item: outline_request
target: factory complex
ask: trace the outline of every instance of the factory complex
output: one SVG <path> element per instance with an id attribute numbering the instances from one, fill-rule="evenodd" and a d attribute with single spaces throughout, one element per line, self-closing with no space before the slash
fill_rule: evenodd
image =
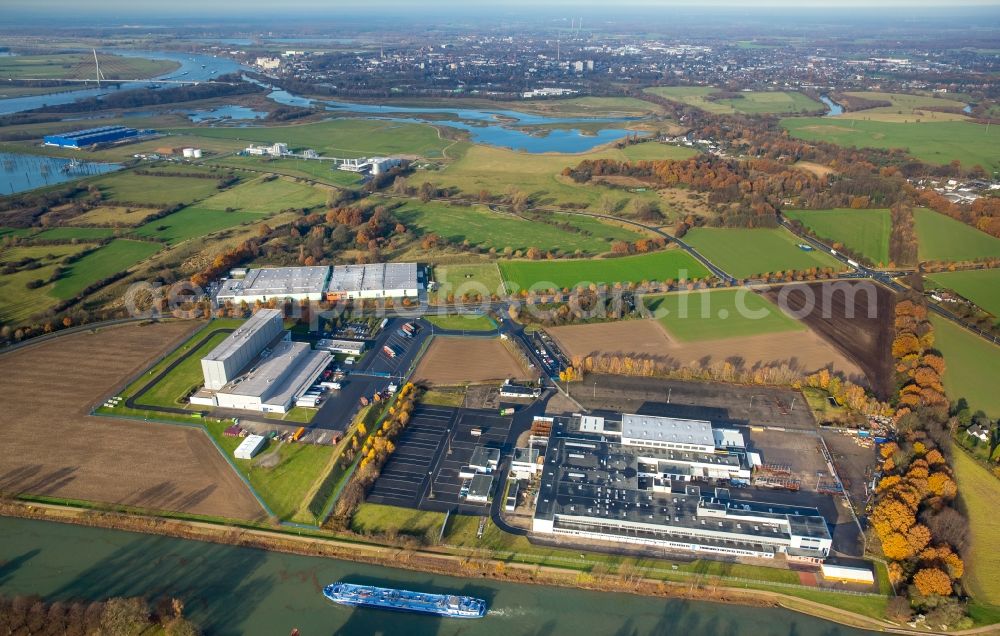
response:
<path id="1" fill-rule="evenodd" d="M 541 473 L 532 526 L 534 533 L 578 536 L 584 538 L 735 557 L 774 558 L 779 552 L 791 560 L 820 563 L 828 556 L 833 541 L 825 519 L 815 507 L 763 502 L 759 495 L 747 500 L 733 496 L 727 486 L 748 484 L 754 467 L 760 464 L 760 455 L 747 451 L 742 433 L 737 429 L 715 428 L 707 421 L 623 414 L 620 419 L 575 415 L 562 433 L 551 437 L 540 468 Z M 520 460 L 516 472 L 530 472 L 531 456 Z"/>
<path id="2" fill-rule="evenodd" d="M 157 131 L 149 130 L 141 130 L 118 125 L 112 125 L 43 136 L 44 145 L 57 147 L 78 149 L 103 145 L 133 141 L 145 137 L 155 135 Z"/>
<path id="3" fill-rule="evenodd" d="M 190 402 L 195 404 L 273 413 L 285 413 L 295 404 L 296 400 L 312 386 L 333 359 L 328 351 L 314 351 L 308 343 L 290 341 L 290 333 L 283 329 L 281 310 L 264 309 L 259 311 L 201 360 L 205 386 L 191 397 Z"/>
<path id="4" fill-rule="evenodd" d="M 242 277 L 236 277 L 225 280 L 216 295 L 217 302 L 248 303 L 291 300 L 328 301 L 356 299 L 415 298 L 424 286 L 424 273 L 416 263 L 378 263 L 376 264 L 325 266 L 258 268 L 248 270 Z"/>

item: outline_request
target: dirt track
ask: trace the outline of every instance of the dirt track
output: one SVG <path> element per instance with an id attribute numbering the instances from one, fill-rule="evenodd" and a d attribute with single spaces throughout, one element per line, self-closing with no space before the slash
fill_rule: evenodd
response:
<path id="1" fill-rule="evenodd" d="M 861 291 L 854 294 L 854 317 L 848 317 L 846 295 L 840 292 L 829 294 L 829 302 L 824 301 L 823 286 L 831 283 L 811 283 L 770 290 L 765 294 L 772 302 L 777 302 L 778 294 L 786 295 L 785 306 L 794 311 L 798 311 L 804 306 L 807 292 L 816 299 L 816 310 L 807 313 L 801 320 L 857 364 L 869 379 L 871 387 L 881 399 L 887 399 L 893 390 L 894 374 L 890 350 L 892 338 L 893 312 L 895 301 L 893 293 L 869 281 L 847 283 L 842 281 L 835 285 L 850 285 L 854 290 L 863 290 L 862 285 L 869 286 L 874 290 L 874 302 L 870 303 L 869 294 Z M 869 318 L 869 304 L 874 305 L 874 316 Z"/>
<path id="2" fill-rule="evenodd" d="M 414 374 L 414 380 L 444 385 L 472 383 L 509 378 L 524 379 L 530 377 L 499 339 L 481 338 L 439 337 L 435 338 L 421 360 Z"/>
<path id="3" fill-rule="evenodd" d="M 638 358 L 649 358 L 663 363 L 701 367 L 729 359 L 736 367 L 751 368 L 758 364 L 785 363 L 797 370 L 808 373 L 829 365 L 853 378 L 860 378 L 862 371 L 858 366 L 812 331 L 790 332 L 696 342 L 682 342 L 671 339 L 658 322 L 650 319 L 555 327 L 548 330 L 570 356 L 609 355 L 628 355 Z"/>
<path id="4" fill-rule="evenodd" d="M 67 336 L 0 356 L 0 394 L 5 413 L 2 426 L 4 445 L 0 458 L 0 491 L 44 495 L 247 519 L 260 517 L 263 510 L 202 431 L 169 425 L 88 416 L 92 406 L 189 334 L 196 325 L 187 321 L 156 325 L 115 327 Z"/>

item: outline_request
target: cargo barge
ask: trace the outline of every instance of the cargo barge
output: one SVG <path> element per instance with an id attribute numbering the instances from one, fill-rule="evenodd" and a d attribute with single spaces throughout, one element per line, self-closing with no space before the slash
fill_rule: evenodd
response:
<path id="1" fill-rule="evenodd" d="M 326 598 L 338 604 L 427 614 L 455 618 L 482 618 L 486 611 L 486 602 L 481 599 L 465 596 L 426 593 L 338 582 L 325 587 L 323 593 Z"/>

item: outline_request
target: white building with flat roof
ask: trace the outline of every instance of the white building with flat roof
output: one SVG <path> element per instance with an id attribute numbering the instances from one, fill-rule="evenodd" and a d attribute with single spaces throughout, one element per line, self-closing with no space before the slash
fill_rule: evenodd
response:
<path id="1" fill-rule="evenodd" d="M 220 389 L 238 375 L 258 354 L 283 332 L 283 315 L 281 310 L 273 309 L 264 309 L 259 311 L 229 335 L 207 355 L 201 359 L 203 374 L 206 388 L 215 390 Z"/>
<path id="2" fill-rule="evenodd" d="M 303 266 L 297 267 L 258 268 L 249 270 L 243 278 L 225 280 L 216 296 L 218 302 L 230 301 L 235 303 L 244 302 L 251 304 L 258 301 L 265 302 L 274 299 L 279 301 L 290 300 L 301 300 L 319 301 L 323 299 L 330 272 L 330 266 Z"/>
<path id="3" fill-rule="evenodd" d="M 326 300 L 416 297 L 422 285 L 421 275 L 416 263 L 379 263 L 375 264 L 334 266 L 326 290 Z"/>
<path id="4" fill-rule="evenodd" d="M 285 413 L 293 406 L 297 398 L 306 392 L 332 360 L 332 354 L 324 351 L 313 351 L 308 343 L 282 341 L 250 371 L 238 377 L 216 392 L 216 402 L 219 407 L 275 413 Z"/>
<path id="5" fill-rule="evenodd" d="M 622 414 L 621 444 L 628 446 L 641 446 L 712 453 L 717 446 L 710 421 L 630 414 Z"/>
<path id="6" fill-rule="evenodd" d="M 266 441 L 264 436 L 259 435 L 247 435 L 234 451 L 234 458 L 240 459 L 251 460 L 264 446 Z"/>

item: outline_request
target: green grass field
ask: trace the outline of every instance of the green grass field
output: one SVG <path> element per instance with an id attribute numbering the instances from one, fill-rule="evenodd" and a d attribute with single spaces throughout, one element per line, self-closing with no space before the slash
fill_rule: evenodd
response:
<path id="1" fill-rule="evenodd" d="M 891 224 L 889 209 L 856 210 L 839 208 L 827 210 L 786 210 L 782 212 L 787 218 L 800 221 L 821 238 L 834 242 L 838 242 L 867 257 L 875 264 L 886 264 L 889 260 L 888 247 Z"/>
<path id="2" fill-rule="evenodd" d="M 232 459 L 233 450 L 244 440 L 238 437 L 225 437 L 222 432 L 229 422 L 223 423 L 206 423 L 206 428 L 236 466 L 239 472 L 245 475 L 254 489 L 280 519 L 288 519 L 300 510 L 304 498 L 316 481 L 323 477 L 325 469 L 334 450 L 334 446 L 292 443 L 278 443 L 271 441 L 259 455 L 252 460 Z M 280 461 L 273 467 L 263 467 L 259 464 L 272 453 L 277 453 Z"/>
<path id="3" fill-rule="evenodd" d="M 926 276 L 932 285 L 953 290 L 964 297 L 970 300 L 994 316 L 1000 318 L 1000 270 L 994 269 L 934 273 Z"/>
<path id="4" fill-rule="evenodd" d="M 720 92 L 716 87 L 655 87 L 645 89 L 649 93 L 700 108 L 709 112 L 720 114 L 730 114 L 736 112 L 747 114 L 776 114 L 806 112 L 822 109 L 823 105 L 800 93 L 788 91 L 754 91 L 741 93 L 741 98 L 714 100 L 706 99 L 710 95 Z"/>
<path id="5" fill-rule="evenodd" d="M 67 256 L 85 250 L 86 245 L 58 245 L 12 247 L 0 249 L 0 263 L 11 263 L 27 258 L 38 259 L 40 267 L 33 269 L 27 269 L 11 274 L 0 275 L 0 321 L 14 323 L 25 321 L 32 315 L 44 311 L 56 303 L 58 299 L 52 295 L 53 283 L 33 290 L 26 287 L 28 282 L 38 280 L 48 280 L 62 259 Z"/>
<path id="6" fill-rule="evenodd" d="M 500 274 L 495 261 L 470 264 L 443 264 L 434 266 L 434 279 L 437 283 L 437 289 L 431 296 L 446 298 L 448 294 L 452 293 L 458 296 L 468 293 L 493 294 L 502 295 L 503 289 Z"/>
<path id="7" fill-rule="evenodd" d="M 265 158 L 254 156 L 228 156 L 210 161 L 211 165 L 216 165 L 237 168 L 271 172 L 277 174 L 304 178 L 339 187 L 349 187 L 361 185 L 361 177 L 356 173 L 334 169 L 331 162 L 323 161 L 287 158 L 277 159 Z"/>
<path id="8" fill-rule="evenodd" d="M 968 169 L 978 164 L 990 172 L 1000 169 L 1000 130 L 992 126 L 988 134 L 984 125 L 963 121 L 941 121 L 914 123 L 905 123 L 833 118 L 808 117 L 783 119 L 780 124 L 789 131 L 792 136 L 809 141 L 824 141 L 847 147 L 867 147 L 887 149 L 904 148 L 911 156 L 931 164 L 943 165 L 957 159 Z"/>
<path id="9" fill-rule="evenodd" d="M 640 282 L 644 280 L 656 281 L 677 280 L 683 276 L 690 280 L 695 278 L 702 279 L 709 275 L 708 270 L 685 252 L 678 250 L 667 250 L 647 254 L 617 258 L 578 260 L 528 261 L 520 260 L 499 262 L 501 274 L 508 288 L 525 289 L 540 283 L 540 289 L 557 288 L 571 288 L 592 283 Z"/>
<path id="10" fill-rule="evenodd" d="M 221 192 L 199 202 L 199 207 L 212 210 L 225 210 L 230 208 L 243 212 L 270 213 L 291 208 L 311 208 L 325 204 L 328 195 L 324 190 L 305 184 L 296 183 L 287 179 L 278 178 L 267 181 L 259 179 L 245 183 Z"/>
<path id="11" fill-rule="evenodd" d="M 448 314 L 446 315 L 424 315 L 425 319 L 440 329 L 452 330 L 475 331 L 486 332 L 495 330 L 497 327 L 493 320 L 487 316 L 480 314 Z"/>
<path id="12" fill-rule="evenodd" d="M 802 324 L 781 312 L 776 306 L 762 296 L 745 289 L 670 294 L 647 297 L 644 301 L 646 307 L 667 330 L 678 339 L 684 341 L 713 340 L 806 329 Z"/>
<path id="13" fill-rule="evenodd" d="M 628 146 L 621 150 L 627 159 L 634 161 L 674 160 L 685 159 L 698 155 L 700 153 L 696 149 L 688 147 L 661 143 L 654 141 L 651 141 Z"/>
<path id="14" fill-rule="evenodd" d="M 410 181 L 416 185 L 425 181 L 441 187 L 453 187 L 465 193 L 475 195 L 484 190 L 494 195 L 504 195 L 512 188 L 529 194 L 535 206 L 551 206 L 566 203 L 582 204 L 597 211 L 601 197 L 609 197 L 623 205 L 633 198 L 659 202 L 657 192 L 651 190 L 639 193 L 629 193 L 596 184 L 578 184 L 560 174 L 564 168 L 576 166 L 584 159 L 607 158 L 621 160 L 628 159 L 624 151 L 612 149 L 577 155 L 557 154 L 528 154 L 495 147 L 478 145 L 465 145 L 460 157 L 442 170 L 416 174 Z"/>
<path id="15" fill-rule="evenodd" d="M 242 211 L 232 212 L 204 209 L 198 205 L 185 208 L 168 216 L 150 222 L 133 230 L 139 236 L 164 240 L 171 246 L 192 238 L 200 237 L 248 222 L 262 221 L 267 215 Z"/>
<path id="16" fill-rule="evenodd" d="M 359 534 L 374 533 L 383 534 L 387 532 L 393 534 L 402 534 L 436 539 L 444 523 L 445 517 L 444 513 L 430 511 L 421 511 L 385 505 L 369 503 L 362 503 L 356 511 L 351 521 L 351 529 Z"/>
<path id="17" fill-rule="evenodd" d="M 915 208 L 914 218 L 918 239 L 918 255 L 920 260 L 969 260 L 977 258 L 1000 256 L 1000 240 L 961 222 L 926 208 Z"/>
<path id="18" fill-rule="evenodd" d="M 220 333 L 213 336 L 192 355 L 184 360 L 137 401 L 137 405 L 146 405 L 187 408 L 191 405 L 185 401 L 181 401 L 193 388 L 202 386 L 204 382 L 201 359 L 228 337 L 228 334 Z M 202 331 L 188 343 L 193 345 L 206 334 Z M 192 410 L 200 410 L 200 406 Z M 212 330 L 218 327 L 212 326 Z"/>
<path id="19" fill-rule="evenodd" d="M 932 118 L 944 120 L 965 119 L 964 115 L 956 113 L 944 113 L 928 110 L 926 108 L 944 108 L 960 110 L 967 104 L 956 100 L 937 96 L 879 92 L 873 91 L 863 91 L 859 92 L 847 92 L 846 95 L 872 100 L 889 101 L 893 105 L 855 111 L 849 111 L 837 117 L 844 119 L 869 119 L 887 121 L 915 121 L 919 118 L 924 121 Z"/>
<path id="20" fill-rule="evenodd" d="M 99 187 L 107 200 L 135 203 L 139 205 L 162 205 L 185 204 L 208 197 L 218 192 L 216 179 L 185 177 L 140 175 L 130 171 L 108 175 L 92 182 Z"/>
<path id="21" fill-rule="evenodd" d="M 90 79 L 94 77 L 95 69 L 93 56 L 89 53 L 54 53 L 42 55 L 21 55 L 0 57 L 0 78 L 29 79 Z M 102 72 L 107 80 L 147 78 L 166 73 L 180 67 L 179 63 L 168 60 L 135 57 L 113 56 L 101 52 Z"/>
<path id="22" fill-rule="evenodd" d="M 590 218 L 567 215 L 551 215 L 552 220 L 569 224 L 587 232 L 570 232 L 546 223 L 527 220 L 509 214 L 494 212 L 483 206 L 456 206 L 437 202 L 419 203 L 409 202 L 392 213 L 408 227 L 417 228 L 424 234 L 435 233 L 449 241 L 460 243 L 468 239 L 470 244 L 503 251 L 507 247 L 520 251 L 532 246 L 544 251 L 553 250 L 572 252 L 578 250 L 592 254 L 607 252 L 613 239 L 634 240 L 640 236 L 632 231 Z"/>
<path id="23" fill-rule="evenodd" d="M 1000 566 L 1000 534 L 996 530 L 995 512 L 1000 506 L 1000 481 L 959 448 L 952 453 L 953 459 L 952 464 L 955 474 L 963 507 L 969 518 L 971 541 L 970 555 L 965 559 L 966 565 L 965 581 L 978 601 L 1000 606 L 1000 579 L 995 574 Z"/>
<path id="24" fill-rule="evenodd" d="M 982 338 L 943 318 L 932 314 L 931 320 L 935 328 L 936 348 L 942 352 L 946 362 L 946 369 L 943 379 L 947 395 L 952 402 L 965 397 L 973 411 L 980 409 L 993 418 L 1000 417 L 1000 392 L 997 391 L 996 370 L 1000 368 L 1000 346 L 991 344 Z"/>
<path id="25" fill-rule="evenodd" d="M 843 267 L 831 255 L 815 250 L 806 252 L 797 246 L 798 241 L 793 234 L 781 228 L 762 229 L 696 228 L 685 234 L 684 240 L 716 265 L 729 274 L 738 278 L 754 277 L 759 274 L 793 269 L 798 270 L 830 267 L 838 270 Z"/>
<path id="26" fill-rule="evenodd" d="M 157 252 L 161 247 L 154 243 L 122 239 L 116 239 L 70 265 L 68 271 L 54 283 L 51 294 L 62 300 L 72 298 L 93 283 L 127 269 Z"/>
<path id="27" fill-rule="evenodd" d="M 546 100 L 533 103 L 529 102 L 519 104 L 513 109 L 528 112 L 537 112 L 555 116 L 612 117 L 638 117 L 661 112 L 660 108 L 656 105 L 646 101 L 630 97 L 600 97 L 586 96 L 567 99 Z M 512 108 L 505 103 L 498 105 L 506 109 Z"/>
<path id="28" fill-rule="evenodd" d="M 103 239 L 114 235 L 114 230 L 109 228 L 87 227 L 58 227 L 45 230 L 32 237 L 45 240 L 68 240 L 93 241 Z"/>
<path id="29" fill-rule="evenodd" d="M 176 134 L 207 138 L 232 139 L 244 142 L 265 143 L 285 142 L 293 149 L 313 148 L 322 154 L 340 157 L 355 157 L 376 155 L 414 154 L 430 158 L 441 157 L 443 149 L 452 142 L 440 137 L 436 129 L 430 125 L 371 120 L 356 118 L 346 118 L 313 123 L 281 126 L 233 128 L 183 128 L 170 131 Z"/>

